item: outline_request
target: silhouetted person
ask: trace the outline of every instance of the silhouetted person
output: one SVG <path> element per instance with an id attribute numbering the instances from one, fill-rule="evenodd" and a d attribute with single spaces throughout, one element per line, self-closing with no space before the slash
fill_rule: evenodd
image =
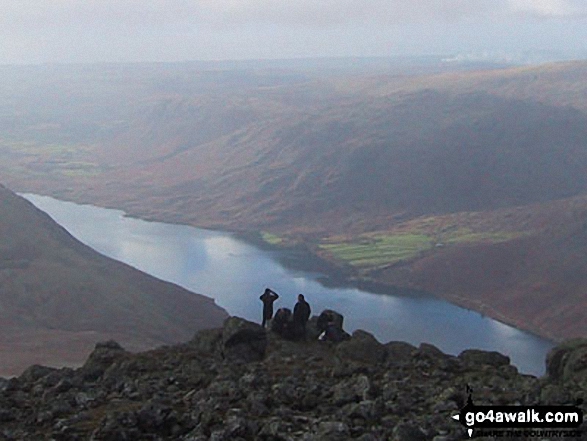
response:
<path id="1" fill-rule="evenodd" d="M 304 296 L 300 293 L 298 296 L 298 301 L 294 308 L 293 317 L 293 321 L 294 327 L 301 337 L 305 338 L 306 332 L 306 324 L 308 321 L 311 313 L 311 309 L 309 304 L 305 300 Z"/>
<path id="2" fill-rule="evenodd" d="M 260 297 L 260 299 L 263 303 L 263 315 L 262 326 L 265 327 L 266 322 L 273 317 L 273 302 L 279 298 L 278 294 L 272 290 L 267 287 L 264 292 Z"/>

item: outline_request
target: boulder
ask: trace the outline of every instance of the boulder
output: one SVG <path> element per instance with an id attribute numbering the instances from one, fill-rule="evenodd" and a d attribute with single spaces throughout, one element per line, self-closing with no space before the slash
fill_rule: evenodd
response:
<path id="1" fill-rule="evenodd" d="M 565 361 L 562 376 L 563 383 L 572 383 L 578 385 L 580 389 L 587 389 L 587 346 L 582 346 L 569 353 L 569 354 Z"/>
<path id="2" fill-rule="evenodd" d="M 327 323 L 332 322 L 338 328 L 342 330 L 343 326 L 344 317 L 339 313 L 333 310 L 327 309 L 322 312 L 319 316 L 316 323 L 317 328 L 320 332 L 324 332 L 327 328 Z"/>
<path id="3" fill-rule="evenodd" d="M 442 359 L 447 357 L 447 354 L 443 353 L 440 349 L 433 345 L 428 343 L 421 343 L 417 351 L 417 355 L 427 357 L 434 359 Z"/>
<path id="4" fill-rule="evenodd" d="M 387 352 L 387 358 L 388 362 L 396 362 L 407 361 L 411 358 L 413 354 L 417 349 L 416 347 L 406 342 L 398 341 L 394 341 L 383 344 Z"/>
<path id="5" fill-rule="evenodd" d="M 198 351 L 207 354 L 216 354 L 218 349 L 219 349 L 222 338 L 223 331 L 220 327 L 215 329 L 211 329 L 201 330 L 195 334 L 194 338 L 189 342 L 189 345 Z"/>
<path id="6" fill-rule="evenodd" d="M 341 357 L 365 363 L 379 363 L 384 362 L 387 356 L 387 351 L 384 345 L 379 342 L 372 334 L 362 330 L 356 330 L 352 335 L 351 339 L 343 342 L 338 345 L 336 349 L 337 355 L 341 356 Z"/>
<path id="7" fill-rule="evenodd" d="M 324 310 L 317 319 L 316 326 L 320 334 L 319 339 L 332 342 L 337 343 L 350 339 L 350 335 L 343 330 L 343 316 L 338 312 L 331 310 Z"/>
<path id="8" fill-rule="evenodd" d="M 320 331 L 318 327 L 318 316 L 314 315 L 309 320 L 306 326 L 306 338 L 309 340 L 317 340 L 323 331 Z"/>
<path id="9" fill-rule="evenodd" d="M 371 382 L 367 376 L 363 374 L 361 374 L 342 381 L 334 386 L 332 390 L 333 396 L 333 401 L 335 405 L 340 405 L 355 402 L 356 403 L 370 399 L 373 390 Z"/>
<path id="10" fill-rule="evenodd" d="M 244 362 L 259 361 L 264 357 L 267 346 L 267 335 L 265 329 L 260 325 L 238 317 L 229 317 L 224 323 L 221 342 L 222 346 L 222 354 L 225 359 Z"/>
<path id="11" fill-rule="evenodd" d="M 462 352 L 458 355 L 459 359 L 469 366 L 473 366 L 488 365 L 494 367 L 498 367 L 508 365 L 510 364 L 510 358 L 496 351 L 487 351 L 475 349 L 469 349 Z"/>
<path id="12" fill-rule="evenodd" d="M 587 374 L 585 362 L 587 354 L 587 339 L 582 338 L 580 339 L 575 339 L 564 342 L 551 349 L 547 355 L 546 362 L 546 372 L 547 376 L 550 381 L 563 381 L 571 379 L 577 379 L 572 377 L 577 375 L 583 370 L 583 377 Z"/>
<path id="13" fill-rule="evenodd" d="M 120 360 L 129 355 L 115 340 L 108 340 L 110 341 L 96 343 L 94 351 L 90 355 L 81 370 L 84 380 L 89 381 L 95 380 L 104 374 L 107 368 L 117 361 Z"/>
<path id="14" fill-rule="evenodd" d="M 23 372 L 19 378 L 20 381 L 25 382 L 34 382 L 56 371 L 57 369 L 50 367 L 38 365 L 32 365 Z"/>
<path id="15" fill-rule="evenodd" d="M 337 421 L 325 421 L 319 423 L 316 432 L 316 438 L 320 440 L 329 441 L 327 440 L 337 441 L 343 439 L 350 439 L 350 430 L 347 424 L 343 422 Z"/>
<path id="16" fill-rule="evenodd" d="M 396 426 L 393 430 L 391 439 L 394 441 L 424 441 L 428 438 L 421 428 L 414 424 L 406 422 L 402 422 Z"/>

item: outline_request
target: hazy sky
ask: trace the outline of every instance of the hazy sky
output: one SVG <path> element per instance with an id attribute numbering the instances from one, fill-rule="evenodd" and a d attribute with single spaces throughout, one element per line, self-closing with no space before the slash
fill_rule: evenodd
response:
<path id="1" fill-rule="evenodd" d="M 340 56 L 387 56 L 413 54 L 517 54 L 528 51 L 550 51 L 587 58 L 587 0 L 0 0 L 0 63 L 123 61 L 163 61 Z"/>

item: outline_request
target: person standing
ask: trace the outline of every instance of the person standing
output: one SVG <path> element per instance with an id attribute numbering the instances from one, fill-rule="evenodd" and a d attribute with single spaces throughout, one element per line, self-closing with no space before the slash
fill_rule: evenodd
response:
<path id="1" fill-rule="evenodd" d="M 294 329 L 298 332 L 301 337 L 305 338 L 306 332 L 306 323 L 308 322 L 311 312 L 310 306 L 302 294 L 298 294 L 298 301 L 294 307 L 293 317 Z"/>
<path id="2" fill-rule="evenodd" d="M 260 297 L 260 299 L 263 303 L 263 315 L 262 326 L 265 327 L 267 320 L 270 320 L 273 316 L 273 305 L 274 301 L 278 299 L 279 295 L 271 289 L 266 288 L 264 292 Z"/>

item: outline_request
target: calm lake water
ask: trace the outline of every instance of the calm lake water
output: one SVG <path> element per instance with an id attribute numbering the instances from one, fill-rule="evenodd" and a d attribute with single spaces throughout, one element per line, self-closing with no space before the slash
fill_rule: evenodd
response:
<path id="1" fill-rule="evenodd" d="M 285 268 L 279 261 L 277 252 L 258 249 L 229 233 L 199 229 L 187 226 L 144 221 L 126 217 L 122 211 L 60 201 L 49 197 L 26 194 L 26 198 L 48 214 L 78 239 L 103 254 L 131 265 L 158 278 L 173 282 L 188 289 L 211 297 L 231 314 L 260 322 L 262 307 L 259 298 L 265 287 L 270 287 L 281 295 L 274 307 L 293 307 L 298 293 L 303 293 L 316 314 L 327 308 L 335 309 L 345 315 L 345 329 L 350 332 L 359 328 L 372 333 L 381 341 L 401 340 L 417 345 L 423 342 L 432 343 L 445 352 L 455 354 L 469 348 L 493 350 L 509 355 L 521 372 L 543 375 L 545 355 L 553 343 L 476 313 L 434 298 L 375 294 L 354 288 L 324 287 L 317 281 L 325 275 Z"/>

